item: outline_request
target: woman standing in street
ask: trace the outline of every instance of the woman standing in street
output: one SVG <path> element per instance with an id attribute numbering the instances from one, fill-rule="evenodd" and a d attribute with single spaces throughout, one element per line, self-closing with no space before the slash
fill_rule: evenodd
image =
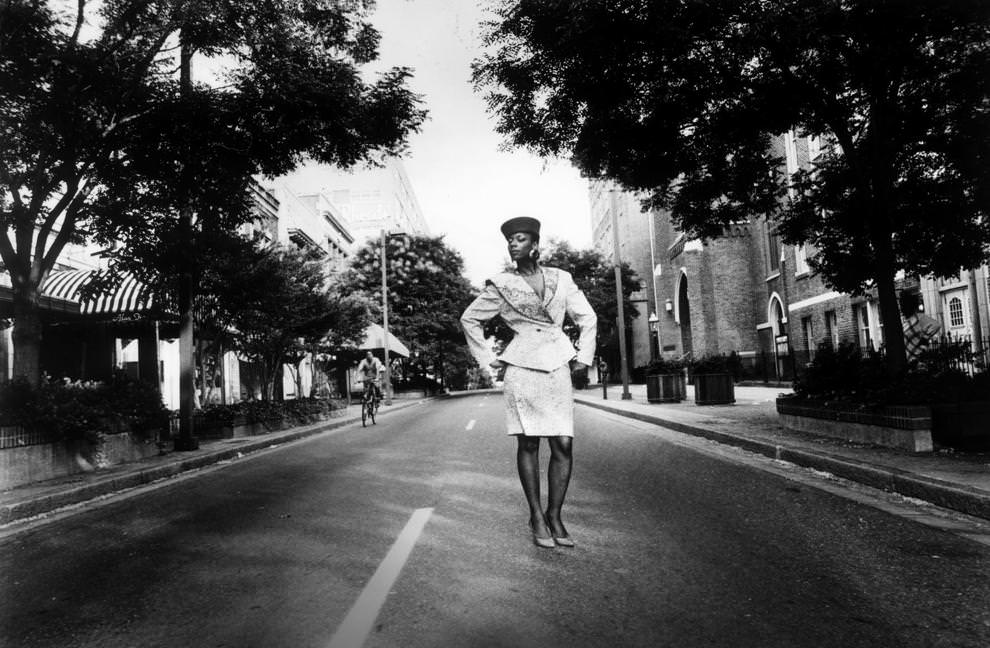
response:
<path id="1" fill-rule="evenodd" d="M 535 545 L 542 547 L 575 546 L 561 519 L 561 510 L 570 480 L 572 464 L 573 414 L 572 372 L 585 372 L 594 358 L 597 316 L 567 271 L 539 265 L 540 222 L 534 218 L 518 217 L 507 221 L 500 227 L 516 269 L 498 274 L 487 281 L 483 291 L 464 312 L 461 319 L 471 353 L 482 367 L 505 368 L 504 387 L 507 433 L 517 437 L 517 469 L 530 512 L 530 527 Z M 499 314 L 515 335 L 501 356 L 496 356 L 484 340 L 483 323 Z M 548 471 L 548 505 L 542 509 L 539 472 L 539 451 L 542 436 L 547 438 L 551 454 Z M 566 313 L 581 330 L 577 350 L 561 328 Z"/>

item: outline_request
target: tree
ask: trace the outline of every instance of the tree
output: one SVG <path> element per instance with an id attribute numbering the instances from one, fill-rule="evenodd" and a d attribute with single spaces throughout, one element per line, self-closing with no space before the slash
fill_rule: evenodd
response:
<path id="1" fill-rule="evenodd" d="M 566 242 L 551 240 L 541 256 L 541 262 L 549 266 L 562 268 L 571 273 L 576 283 L 585 295 L 598 317 L 598 338 L 599 356 L 612 355 L 613 366 L 618 366 L 618 306 L 616 300 L 615 267 L 594 249 L 576 250 Z M 632 321 L 640 314 L 631 299 L 631 294 L 641 289 L 640 279 L 627 263 L 622 263 L 620 267 L 625 325 L 627 331 L 631 331 Z M 573 342 L 577 341 L 580 332 L 567 316 L 563 328 Z M 627 340 L 632 340 L 631 335 L 627 335 Z"/>
<path id="2" fill-rule="evenodd" d="M 475 63 L 474 82 L 488 91 L 488 102 L 509 142 L 546 155 L 568 155 L 587 177 L 613 179 L 629 190 L 649 192 L 646 207 L 668 207 L 681 230 L 700 239 L 718 236 L 727 225 L 763 215 L 774 221 L 788 243 L 810 242 L 817 251 L 810 264 L 831 287 L 851 293 L 876 288 L 883 320 L 888 368 L 893 375 L 906 366 L 894 279 L 898 271 L 947 277 L 990 257 L 990 195 L 988 191 L 990 6 L 980 0 L 846 2 L 801 0 L 716 2 L 512 0 L 503 2 L 486 35 L 493 51 Z M 771 138 L 791 130 L 835 143 L 808 173 L 787 179 L 769 148 Z"/>
<path id="3" fill-rule="evenodd" d="M 396 67 L 365 83 L 358 68 L 377 57 L 378 34 L 365 20 L 373 1 L 263 0 L 247 3 L 231 0 L 105 0 L 98 3 L 14 0 L 0 7 L 0 226 L 0 259 L 10 274 L 14 295 L 14 373 L 37 381 L 40 337 L 39 288 L 67 243 L 80 240 L 92 230 L 108 241 L 128 243 L 108 251 L 119 262 L 164 242 L 193 238 L 175 215 L 183 209 L 193 211 L 197 229 L 221 213 L 234 222 L 250 217 L 241 191 L 254 173 L 276 175 L 292 168 L 304 156 L 342 167 L 403 151 L 408 133 L 417 129 L 425 115 L 405 84 L 410 70 Z M 217 88 L 175 79 L 177 44 L 181 46 L 183 64 L 197 54 L 226 64 Z M 152 267 L 139 260 L 134 267 Z"/>
<path id="4" fill-rule="evenodd" d="M 459 321 L 460 315 L 474 297 L 474 291 L 464 275 L 463 258 L 439 237 L 414 235 L 388 238 L 386 247 L 389 318 L 389 330 L 406 343 L 415 356 L 446 384 L 446 378 L 454 367 L 471 361 L 460 349 L 466 345 Z M 376 239 L 370 241 L 354 255 L 348 282 L 351 290 L 381 297 L 381 241 Z M 380 310 L 375 316 L 381 318 Z"/>
<path id="5" fill-rule="evenodd" d="M 323 346 L 340 346 L 357 343 L 369 323 L 369 304 L 364 298 L 344 290 L 338 277 L 327 273 L 325 259 L 293 246 L 254 245 L 240 249 L 240 253 L 215 258 L 202 277 L 202 295 L 198 305 L 204 320 L 208 319 L 214 330 L 225 332 L 234 350 L 257 365 L 261 372 L 262 398 L 270 401 L 275 395 L 275 382 L 281 378 L 283 364 L 298 365 L 302 358 Z"/>

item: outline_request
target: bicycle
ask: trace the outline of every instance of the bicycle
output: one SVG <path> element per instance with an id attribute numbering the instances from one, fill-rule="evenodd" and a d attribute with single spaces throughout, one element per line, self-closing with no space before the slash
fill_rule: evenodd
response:
<path id="1" fill-rule="evenodd" d="M 373 383 L 367 381 L 362 398 L 362 408 L 361 412 L 362 426 L 366 427 L 369 418 L 372 424 L 376 424 L 375 418 L 379 405 L 379 399 Z"/>

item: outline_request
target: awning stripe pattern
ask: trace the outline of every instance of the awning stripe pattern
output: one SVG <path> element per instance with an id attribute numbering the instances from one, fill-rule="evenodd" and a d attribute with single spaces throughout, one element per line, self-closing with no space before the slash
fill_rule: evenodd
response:
<path id="1" fill-rule="evenodd" d="M 130 275 L 124 275 L 120 284 L 110 294 L 100 294 L 85 300 L 80 296 L 80 289 L 96 271 L 90 270 L 53 271 L 41 287 L 42 295 L 78 302 L 80 306 L 80 312 L 84 314 L 105 314 L 138 312 L 152 309 L 152 300 L 150 296 L 142 297 L 143 284 Z"/>

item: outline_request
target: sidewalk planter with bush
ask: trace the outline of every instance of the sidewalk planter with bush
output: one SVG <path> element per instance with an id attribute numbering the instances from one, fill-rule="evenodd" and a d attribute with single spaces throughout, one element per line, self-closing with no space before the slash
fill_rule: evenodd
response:
<path id="1" fill-rule="evenodd" d="M 903 449 L 913 452 L 929 452 L 933 450 L 932 427 L 932 409 L 928 406 L 890 406 L 875 408 L 863 408 L 851 403 L 817 402 L 793 396 L 777 398 L 776 407 L 782 425 L 787 429 L 860 443 L 865 443 Z"/>
<path id="2" fill-rule="evenodd" d="M 686 397 L 686 381 L 684 373 L 684 364 L 680 361 L 660 358 L 651 362 L 645 369 L 648 403 L 672 403 L 679 402 Z"/>
<path id="3" fill-rule="evenodd" d="M 690 371 L 695 394 L 695 404 L 700 405 L 714 405 L 735 403 L 734 390 L 734 381 L 730 359 L 726 356 L 720 355 L 709 355 L 690 362 Z"/>
<path id="4" fill-rule="evenodd" d="M 168 414 L 155 387 L 117 375 L 110 383 L 55 381 L 46 379 L 36 388 L 19 379 L 0 387 L 0 486 L 6 488 L 106 467 L 155 455 L 168 429 Z"/>
<path id="5" fill-rule="evenodd" d="M 985 372 L 970 376 L 958 370 L 946 369 L 944 364 L 923 354 L 907 373 L 895 378 L 888 377 L 881 357 L 874 355 L 864 356 L 858 348 L 845 344 L 836 349 L 821 348 L 794 385 L 795 395 L 777 399 L 777 411 L 785 428 L 853 441 L 904 449 L 914 452 L 929 452 L 937 448 L 950 448 L 962 450 L 990 450 L 990 413 L 990 374 Z"/>
<path id="6" fill-rule="evenodd" d="M 292 427 L 317 423 L 342 414 L 346 407 L 345 403 L 326 399 L 304 398 L 284 401 L 247 401 L 226 405 L 212 405 L 196 413 L 194 423 L 195 435 L 199 438 L 208 439 L 235 438 L 260 435 Z"/>

